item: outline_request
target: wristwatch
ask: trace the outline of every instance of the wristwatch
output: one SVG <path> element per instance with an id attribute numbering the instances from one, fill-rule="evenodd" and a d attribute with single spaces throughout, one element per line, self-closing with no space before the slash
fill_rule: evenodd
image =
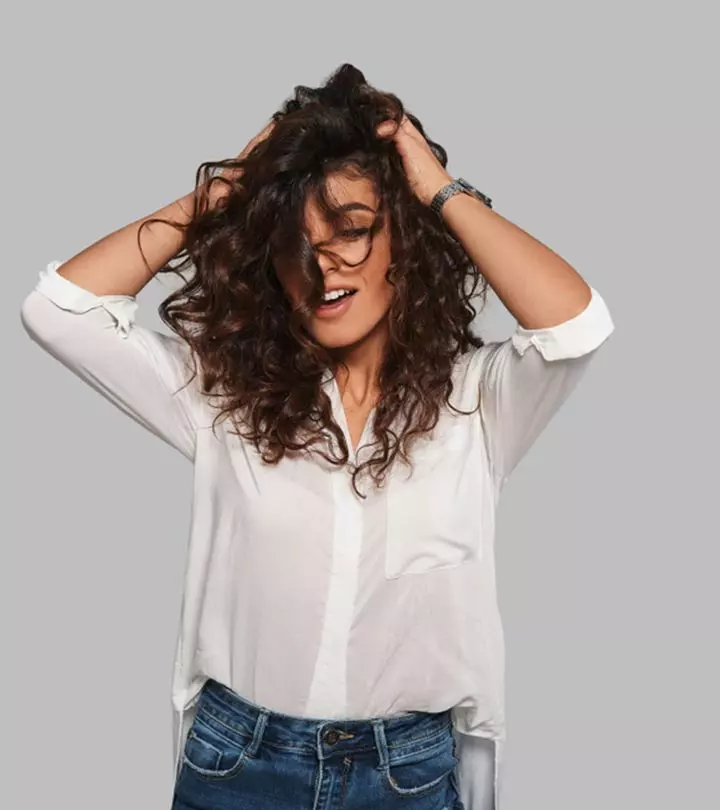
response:
<path id="1" fill-rule="evenodd" d="M 438 191 L 432 200 L 429 207 L 440 217 L 442 207 L 449 198 L 459 193 L 466 193 L 477 198 L 487 206 L 492 209 L 492 200 L 461 177 L 457 177 Z"/>

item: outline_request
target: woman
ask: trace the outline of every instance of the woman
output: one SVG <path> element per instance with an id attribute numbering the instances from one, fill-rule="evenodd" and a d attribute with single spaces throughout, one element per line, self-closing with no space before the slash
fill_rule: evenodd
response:
<path id="1" fill-rule="evenodd" d="M 492 210 L 489 199 L 449 175 L 446 154 L 394 95 L 371 88 L 357 69 L 345 64 L 319 89 L 301 87 L 236 159 L 203 164 L 190 195 L 109 235 L 65 262 L 51 262 L 22 306 L 23 324 L 32 338 L 88 383 L 195 463 L 191 536 L 173 686 L 177 725 L 173 810 L 249 808 L 468 808 L 484 808 L 483 740 L 494 742 L 495 770 L 490 786 L 497 806 L 499 747 L 506 736 L 503 711 L 504 647 L 495 589 L 493 531 L 496 500 L 507 477 L 575 385 L 613 326 L 604 301 L 562 258 Z M 174 335 L 167 336 L 135 324 L 135 297 L 155 273 L 187 269 L 190 277 L 159 308 Z M 507 341 L 485 344 L 470 328 L 488 283 L 519 323 Z"/>

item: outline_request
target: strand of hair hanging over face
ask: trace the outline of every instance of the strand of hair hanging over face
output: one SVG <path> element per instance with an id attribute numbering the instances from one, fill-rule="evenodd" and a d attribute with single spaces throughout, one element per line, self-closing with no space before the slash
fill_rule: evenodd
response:
<path id="1" fill-rule="evenodd" d="M 398 96 L 371 87 L 357 68 L 345 63 L 319 88 L 300 86 L 273 116 L 273 132 L 242 159 L 203 162 L 196 172 L 198 198 L 179 258 L 159 271 L 177 273 L 183 283 L 159 305 L 160 318 L 189 344 L 195 365 L 188 382 L 200 374 L 201 388 L 217 411 L 213 428 L 220 418 L 229 420 L 232 430 L 252 442 L 267 463 L 276 465 L 287 455 L 315 452 L 332 464 L 347 464 L 351 456 L 343 432 L 333 419 L 331 403 L 321 383 L 332 360 L 326 350 L 310 337 L 288 301 L 269 260 L 269 246 L 299 244 L 306 200 L 322 188 L 330 171 L 351 168 L 372 180 L 389 214 L 393 263 L 387 279 L 395 288 L 389 315 L 389 342 L 379 381 L 380 395 L 374 416 L 374 440 L 369 457 L 353 471 L 353 486 L 362 496 L 361 477 L 381 487 L 392 464 L 410 464 L 412 444 L 435 427 L 442 405 L 450 405 L 452 369 L 458 356 L 483 343 L 470 329 L 478 308 L 484 303 L 488 286 L 466 253 L 437 217 L 412 194 L 393 140 L 377 136 L 376 127 L 385 120 L 400 122 L 405 113 L 425 137 L 443 166 L 448 162 L 444 148 L 428 138 L 420 121 L 405 109 Z M 212 208 L 207 203 L 207 185 L 218 168 L 240 168 L 221 204 Z"/>

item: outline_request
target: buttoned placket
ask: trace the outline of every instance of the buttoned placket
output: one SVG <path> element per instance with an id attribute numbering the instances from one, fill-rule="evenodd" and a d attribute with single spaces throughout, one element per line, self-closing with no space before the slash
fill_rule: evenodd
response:
<path id="1" fill-rule="evenodd" d="M 347 708 L 347 654 L 350 631 L 353 623 L 364 528 L 363 503 L 352 488 L 351 475 L 357 464 L 359 453 L 366 444 L 371 428 L 375 409 L 369 415 L 357 447 L 353 447 L 338 385 L 333 377 L 327 379 L 333 415 L 344 435 L 349 449 L 349 458 L 345 466 L 332 468 L 330 472 L 333 522 L 332 547 L 326 603 L 317 658 L 305 710 L 309 716 L 326 716 L 332 706 L 336 714 L 339 706 Z"/>

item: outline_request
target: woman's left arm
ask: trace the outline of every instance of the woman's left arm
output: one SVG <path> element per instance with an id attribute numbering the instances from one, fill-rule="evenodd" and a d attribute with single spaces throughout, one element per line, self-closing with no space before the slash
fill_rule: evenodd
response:
<path id="1" fill-rule="evenodd" d="M 590 286 L 567 262 L 545 245 L 474 197 L 461 193 L 450 198 L 442 205 L 441 214 L 446 225 L 461 243 L 465 250 L 499 298 L 524 329 L 542 329 L 565 323 L 585 310 L 590 302 L 592 293 Z M 424 204 L 429 205 L 436 193 L 454 179 L 436 158 L 425 139 L 406 116 L 394 136 L 396 146 L 401 155 L 409 182 L 415 194 Z"/>
<path id="2" fill-rule="evenodd" d="M 502 484 L 576 385 L 595 351 L 615 329 L 604 301 L 567 262 L 534 238 L 471 195 L 459 194 L 449 198 L 440 210 L 443 220 L 518 323 L 514 335 L 505 341 L 485 344 L 474 353 L 467 371 L 479 386 L 481 412 L 492 471 L 498 484 Z M 411 187 L 421 202 L 429 206 L 436 193 L 453 179 L 432 152 L 423 136 L 406 117 L 394 136 Z"/>
<path id="3" fill-rule="evenodd" d="M 545 245 L 474 197 L 461 193 L 452 197 L 443 204 L 441 214 L 447 226 L 458 239 L 471 259 L 502 302 L 523 328 L 532 330 L 552 327 L 569 321 L 587 308 L 592 296 L 591 288 L 567 262 Z"/>

